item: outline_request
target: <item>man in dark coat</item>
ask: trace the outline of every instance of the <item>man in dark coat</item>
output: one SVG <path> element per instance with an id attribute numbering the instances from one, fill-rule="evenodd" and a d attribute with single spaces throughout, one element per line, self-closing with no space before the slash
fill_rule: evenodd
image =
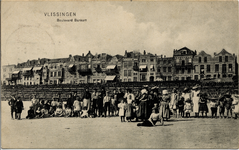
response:
<path id="1" fill-rule="evenodd" d="M 16 100 L 15 95 L 12 95 L 10 100 L 8 102 L 9 107 L 10 105 L 11 113 L 11 118 L 14 119 L 13 114 L 15 112 L 15 120 L 17 117 L 17 115 L 15 111 L 15 107 Z"/>

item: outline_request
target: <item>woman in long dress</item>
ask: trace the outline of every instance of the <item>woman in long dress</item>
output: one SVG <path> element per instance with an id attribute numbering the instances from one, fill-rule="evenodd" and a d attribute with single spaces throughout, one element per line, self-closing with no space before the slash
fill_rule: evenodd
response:
<path id="1" fill-rule="evenodd" d="M 192 93 L 191 93 L 193 104 L 193 112 L 195 113 L 195 117 L 198 117 L 199 115 L 199 100 L 200 96 L 199 98 L 200 89 L 199 91 L 198 86 L 194 86 L 192 89 Z"/>
<path id="2" fill-rule="evenodd" d="M 139 119 L 144 119 L 142 120 L 149 119 L 147 118 L 151 115 L 149 114 L 148 113 L 148 92 L 146 88 L 143 88 L 141 91 L 141 96 L 139 100 L 140 102 L 138 108 L 139 106 L 137 116 Z"/>
<path id="3" fill-rule="evenodd" d="M 131 121 L 131 120 L 133 116 L 133 110 L 132 103 L 135 99 L 134 93 L 133 95 L 131 88 L 130 90 L 129 88 L 128 93 L 126 99 L 127 100 L 126 111 L 126 119 L 127 121 Z"/>
<path id="4" fill-rule="evenodd" d="M 164 118 L 162 119 L 168 120 L 170 117 L 170 112 L 169 107 L 170 97 L 167 90 L 163 90 L 162 95 L 162 99 L 160 103 L 160 107 L 159 114 Z"/>

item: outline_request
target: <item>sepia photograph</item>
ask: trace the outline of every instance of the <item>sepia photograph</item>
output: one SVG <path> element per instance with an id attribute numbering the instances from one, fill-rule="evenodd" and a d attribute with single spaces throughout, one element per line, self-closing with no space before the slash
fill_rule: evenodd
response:
<path id="1" fill-rule="evenodd" d="M 239 143 L 238 135 L 239 131 L 239 118 L 238 69 L 238 1 L 202 1 L 190 0 L 182 1 L 178 0 L 164 1 L 159 0 L 153 1 L 97 1 L 77 0 L 73 1 L 59 0 L 52 1 L 2 0 L 1 6 L 1 149 L 8 149 L 238 149 Z"/>

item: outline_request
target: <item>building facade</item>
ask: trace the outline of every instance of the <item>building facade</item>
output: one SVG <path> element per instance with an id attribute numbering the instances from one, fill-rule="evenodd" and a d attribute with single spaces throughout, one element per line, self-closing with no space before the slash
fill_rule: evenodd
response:
<path id="1" fill-rule="evenodd" d="M 19 63 L 16 65 L 10 65 L 2 66 L 1 80 L 3 84 L 10 85 L 14 85 L 18 84 L 27 85 L 54 84 L 69 84 L 92 83 L 121 82 L 143 82 L 166 81 L 189 80 L 212 80 L 218 82 L 233 82 L 232 78 L 238 76 L 238 69 L 237 56 L 228 52 L 224 49 L 220 52 L 216 53 L 212 56 L 204 51 L 198 53 L 186 47 L 181 48 L 181 49 L 173 51 L 173 57 L 168 57 L 161 55 L 152 54 L 145 51 L 141 53 L 137 51 L 125 52 L 124 56 L 118 55 L 112 56 L 105 53 L 92 55 L 90 51 L 86 54 L 72 56 L 71 54 L 66 58 L 50 59 L 44 58 L 36 60 L 29 60 L 23 63 Z"/>

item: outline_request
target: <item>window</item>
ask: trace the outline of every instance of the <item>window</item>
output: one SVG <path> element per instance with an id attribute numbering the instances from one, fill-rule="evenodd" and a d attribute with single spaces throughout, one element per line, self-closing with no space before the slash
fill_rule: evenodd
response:
<path id="1" fill-rule="evenodd" d="M 216 78 L 216 74 L 214 74 L 214 78 Z"/>
<path id="2" fill-rule="evenodd" d="M 155 73 L 151 73 L 149 74 L 153 76 L 154 74 Z"/>
<path id="3" fill-rule="evenodd" d="M 206 64 L 207 60 L 207 57 L 204 57 L 204 61 Z"/>
<path id="4" fill-rule="evenodd" d="M 166 72 L 166 67 L 163 67 L 163 72 Z"/>
<path id="5" fill-rule="evenodd" d="M 128 66 L 127 67 L 127 62 L 124 62 L 124 67 L 127 68 Z"/>
<path id="6" fill-rule="evenodd" d="M 192 63 L 192 59 L 190 57 L 188 60 L 188 63 Z"/>
<path id="7" fill-rule="evenodd" d="M 185 71 L 183 68 L 181 73 L 184 74 L 184 70 Z"/>
<path id="8" fill-rule="evenodd" d="M 228 62 L 228 56 L 225 56 L 225 62 Z"/>
<path id="9" fill-rule="evenodd" d="M 177 57 L 176 62 L 178 65 L 179 63 L 179 59 Z"/>
<path id="10" fill-rule="evenodd" d="M 184 79 L 185 81 L 185 77 L 181 77 L 182 82 Z"/>
<path id="11" fill-rule="evenodd" d="M 50 76 L 53 77 L 53 72 L 50 72 Z"/>
<path id="12" fill-rule="evenodd" d="M 222 72 L 225 73 L 226 73 L 227 68 L 226 70 L 226 64 L 223 64 L 222 67 Z"/>
<path id="13" fill-rule="evenodd" d="M 191 77 L 187 77 L 186 80 L 189 81 L 191 80 Z"/>
<path id="14" fill-rule="evenodd" d="M 168 81 L 171 81 L 171 78 L 173 77 L 169 76 L 168 77 Z"/>
<path id="15" fill-rule="evenodd" d="M 134 75 L 137 75 L 137 73 L 134 73 Z"/>
<path id="16" fill-rule="evenodd" d="M 131 76 L 131 70 L 128 70 L 128 76 Z"/>
<path id="17" fill-rule="evenodd" d="M 188 72 L 189 75 L 191 73 L 191 69 L 189 67 Z"/>
<path id="18" fill-rule="evenodd" d="M 219 62 L 222 62 L 222 56 L 219 56 Z"/>
<path id="19" fill-rule="evenodd" d="M 54 72 L 54 77 L 56 77 L 57 72 Z"/>
<path id="20" fill-rule="evenodd" d="M 30 82 L 30 85 L 32 85 L 32 82 Z"/>
<path id="21" fill-rule="evenodd" d="M 132 65 L 132 61 L 129 61 L 128 63 L 128 67 L 131 67 Z"/>
<path id="22" fill-rule="evenodd" d="M 168 72 L 171 72 L 171 67 L 168 67 Z"/>
<path id="23" fill-rule="evenodd" d="M 204 65 L 200 65 L 200 74 L 204 74 Z"/>
<path id="24" fill-rule="evenodd" d="M 146 59 L 142 59 L 142 62 L 146 62 Z"/>
<path id="25" fill-rule="evenodd" d="M 124 70 L 124 76 L 127 76 L 127 70 Z"/>
<path id="26" fill-rule="evenodd" d="M 135 77 L 134 76 L 133 81 L 137 81 L 137 77 Z"/>
<path id="27" fill-rule="evenodd" d="M 61 74 L 61 71 L 58 71 L 58 75 L 60 78 Z"/>
<path id="28" fill-rule="evenodd" d="M 128 82 L 131 82 L 131 79 L 128 79 Z"/>
<path id="29" fill-rule="evenodd" d="M 232 64 L 227 65 L 229 66 L 228 69 L 229 72 L 233 71 L 232 70 Z"/>
<path id="30" fill-rule="evenodd" d="M 185 60 L 182 60 L 182 66 L 185 66 Z"/>
<path id="31" fill-rule="evenodd" d="M 168 60 L 168 64 L 171 64 L 171 60 Z"/>
<path id="32" fill-rule="evenodd" d="M 125 77 L 124 82 L 127 82 L 127 79 Z"/>
<path id="33" fill-rule="evenodd" d="M 146 75 L 142 75 L 142 81 L 145 81 L 146 79 Z"/>
<path id="34" fill-rule="evenodd" d="M 179 74 L 179 69 L 176 69 L 176 74 Z"/>
<path id="35" fill-rule="evenodd" d="M 207 72 L 210 72 L 210 65 L 207 65 Z"/>
<path id="36" fill-rule="evenodd" d="M 151 62 L 154 62 L 154 59 L 150 59 Z"/>
<path id="37" fill-rule="evenodd" d="M 215 67 L 215 72 L 219 72 L 219 64 L 216 64 Z"/>
<path id="38" fill-rule="evenodd" d="M 163 64 L 166 64 L 168 62 L 165 60 L 164 59 Z"/>
<path id="39" fill-rule="evenodd" d="M 199 63 L 201 63 L 201 57 L 199 57 Z"/>
<path id="40" fill-rule="evenodd" d="M 203 79 L 204 77 L 204 75 L 200 75 L 200 78 Z"/>
<path id="41" fill-rule="evenodd" d="M 194 78 L 194 80 L 198 80 L 198 75 L 195 75 Z"/>
<path id="42" fill-rule="evenodd" d="M 157 71 L 160 72 L 160 67 L 159 68 L 158 66 Z"/>

